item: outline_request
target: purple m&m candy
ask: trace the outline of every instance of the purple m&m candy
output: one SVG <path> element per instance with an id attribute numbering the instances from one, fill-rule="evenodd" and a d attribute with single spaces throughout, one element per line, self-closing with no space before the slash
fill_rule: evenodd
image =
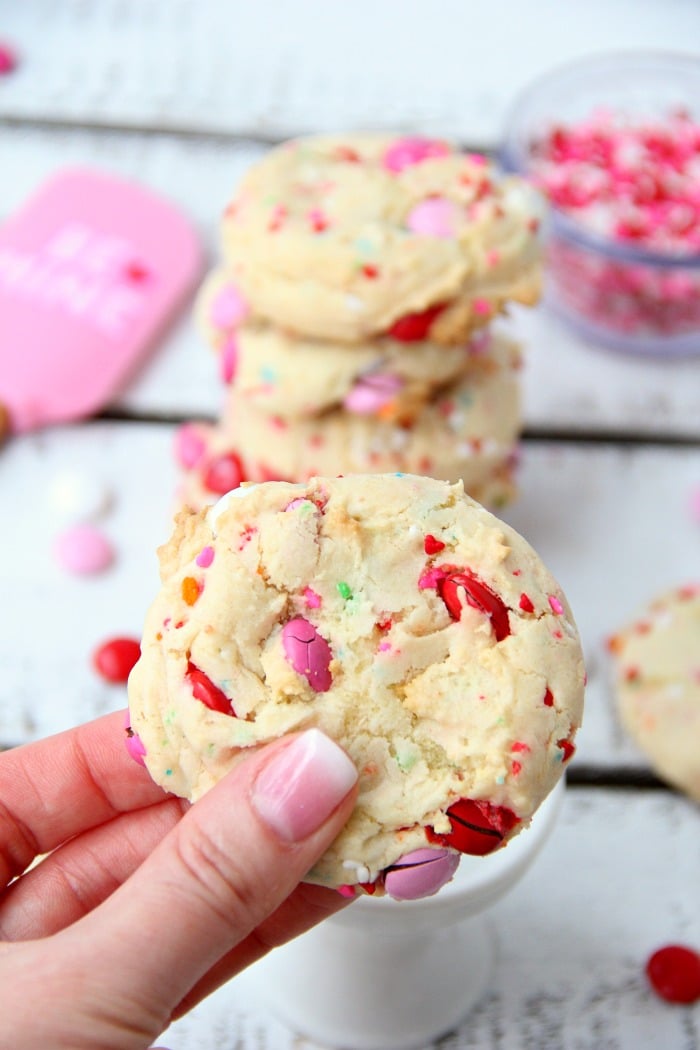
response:
<path id="1" fill-rule="evenodd" d="M 460 862 L 459 854 L 443 849 L 422 848 L 406 854 L 387 869 L 384 874 L 384 884 L 386 892 L 396 900 L 416 900 L 433 895 L 452 879 Z"/>

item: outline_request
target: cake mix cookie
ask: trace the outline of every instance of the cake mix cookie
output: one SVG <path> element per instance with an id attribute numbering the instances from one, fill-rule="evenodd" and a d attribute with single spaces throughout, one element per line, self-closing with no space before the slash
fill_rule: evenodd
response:
<path id="1" fill-rule="evenodd" d="M 662 778 L 700 803 L 700 583 L 670 591 L 656 599 L 638 619 L 609 639 L 608 643 L 615 660 L 615 684 L 620 718 L 625 729 L 648 757 L 653 769 Z"/>
<path id="2" fill-rule="evenodd" d="M 462 153 L 443 141 L 381 135 L 320 136 L 291 141 L 275 149 L 249 170 L 223 218 L 223 257 L 234 278 L 241 309 L 311 337 L 358 343 L 384 334 L 403 341 L 428 340 L 440 343 L 461 343 L 470 331 L 491 319 L 509 299 L 533 304 L 539 296 L 540 270 L 537 234 L 540 199 L 519 177 L 500 178 L 483 156 Z"/>
<path id="3" fill-rule="evenodd" d="M 517 347 L 503 338 L 494 342 L 493 359 L 499 367 L 480 373 L 447 388 L 432 402 L 427 403 L 414 423 L 408 425 L 338 409 L 310 419 L 287 420 L 261 412 L 233 385 L 229 391 L 220 427 L 230 447 L 237 449 L 244 463 L 248 464 L 247 477 L 260 481 L 260 471 L 250 473 L 250 464 L 257 463 L 269 476 L 296 481 L 317 474 L 399 471 L 424 474 L 452 481 L 462 479 L 468 491 L 489 477 L 492 471 L 511 456 L 520 431 L 520 391 L 517 371 L 520 359 Z"/>
<path id="4" fill-rule="evenodd" d="M 565 596 L 530 546 L 520 536 L 465 495 L 462 486 L 406 474 L 310 480 L 307 484 L 268 483 L 235 490 L 206 511 L 180 514 L 172 540 L 160 551 L 162 588 L 147 616 L 140 659 L 129 679 L 130 740 L 156 782 L 176 794 L 196 800 L 253 747 L 292 731 L 318 726 L 348 751 L 360 773 L 358 802 L 348 824 L 307 877 L 316 884 L 409 897 L 432 892 L 453 875 L 456 853 L 484 855 L 503 845 L 525 825 L 559 778 L 574 749 L 574 736 L 581 720 L 584 676 L 580 642 Z"/>
<path id="5" fill-rule="evenodd" d="M 296 478 L 285 476 L 278 470 L 273 468 L 263 452 L 253 449 L 248 455 L 233 443 L 222 426 L 203 424 L 186 424 L 196 428 L 199 454 L 195 462 L 186 467 L 180 461 L 183 471 L 176 495 L 176 506 L 198 510 L 216 501 L 224 494 L 244 482 L 284 481 L 293 482 L 310 477 L 307 470 Z M 469 493 L 472 498 L 486 507 L 494 509 L 502 508 L 512 502 L 517 493 L 517 450 L 514 445 L 502 459 L 480 458 L 475 451 L 467 465 L 464 461 L 462 473 L 469 479 Z M 394 453 L 393 460 L 400 458 Z"/>
<path id="6" fill-rule="evenodd" d="M 318 415 L 333 408 L 342 407 L 351 412 L 397 421 L 412 421 L 441 387 L 475 372 L 493 370 L 499 366 L 490 352 L 493 337 L 483 329 L 460 347 L 447 347 L 425 342 L 415 343 L 408 351 L 405 344 L 389 339 L 351 345 L 325 340 L 312 340 L 263 322 L 247 322 L 237 329 L 214 325 L 220 296 L 228 296 L 230 286 L 224 270 L 212 273 L 202 289 L 198 311 L 201 326 L 208 340 L 220 353 L 222 378 L 235 383 L 238 392 L 260 411 L 287 419 Z"/>

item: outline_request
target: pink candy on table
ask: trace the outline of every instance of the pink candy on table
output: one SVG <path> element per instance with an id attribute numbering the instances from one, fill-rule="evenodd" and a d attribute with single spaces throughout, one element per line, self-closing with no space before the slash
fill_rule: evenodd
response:
<path id="1" fill-rule="evenodd" d="M 0 76 L 11 74 L 16 69 L 18 62 L 17 55 L 13 48 L 7 43 L 0 41 Z"/>
<path id="2" fill-rule="evenodd" d="M 103 571 L 111 565 L 114 559 L 114 549 L 109 539 L 95 526 L 88 524 L 80 524 L 71 527 L 58 535 L 55 544 L 55 555 L 62 568 L 77 575 L 87 575 Z"/>
<path id="3" fill-rule="evenodd" d="M 384 872 L 384 884 L 386 892 L 396 900 L 414 900 L 433 895 L 452 879 L 460 863 L 460 855 L 445 849 L 423 848 L 412 851 L 402 857 Z"/>
<path id="4" fill-rule="evenodd" d="M 317 692 L 326 692 L 331 687 L 332 677 L 329 667 L 332 655 L 328 642 L 319 634 L 315 626 L 303 617 L 297 617 L 286 623 L 282 632 L 282 642 L 286 658 L 297 673 L 305 677 L 313 690 Z"/>

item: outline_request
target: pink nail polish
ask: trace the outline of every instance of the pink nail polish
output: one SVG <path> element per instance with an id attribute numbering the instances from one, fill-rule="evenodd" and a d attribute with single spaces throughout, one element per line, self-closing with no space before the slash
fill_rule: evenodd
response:
<path id="1" fill-rule="evenodd" d="M 290 842 L 301 841 L 320 827 L 357 781 L 357 772 L 351 760 L 341 748 L 317 729 L 311 729 L 299 736 L 265 765 L 254 784 L 252 794 L 252 804 L 266 824 L 283 839 Z"/>

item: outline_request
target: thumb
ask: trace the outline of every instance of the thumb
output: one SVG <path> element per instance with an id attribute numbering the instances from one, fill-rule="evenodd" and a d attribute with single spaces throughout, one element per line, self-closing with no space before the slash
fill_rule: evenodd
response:
<path id="1" fill-rule="evenodd" d="M 64 933 L 75 933 L 90 982 L 98 980 L 101 973 L 112 1000 L 144 1003 L 150 1012 L 161 1011 L 165 1019 L 197 981 L 283 902 L 340 831 L 353 809 L 357 771 L 346 753 L 320 731 L 314 729 L 273 743 L 241 763 L 195 804 L 138 870 L 102 905 Z"/>

